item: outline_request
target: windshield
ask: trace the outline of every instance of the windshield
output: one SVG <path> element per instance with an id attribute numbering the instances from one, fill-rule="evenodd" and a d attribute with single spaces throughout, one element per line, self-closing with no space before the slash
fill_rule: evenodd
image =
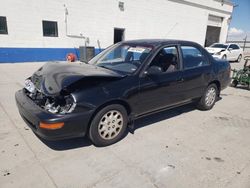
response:
<path id="1" fill-rule="evenodd" d="M 101 67 L 125 73 L 132 73 L 136 71 L 148 56 L 152 49 L 152 47 L 141 46 L 134 44 L 117 44 L 110 47 L 102 52 L 90 61 L 89 64 L 92 64 Z"/>
<path id="2" fill-rule="evenodd" d="M 216 48 L 227 48 L 228 46 L 229 45 L 221 44 L 215 44 L 211 45 L 211 47 Z"/>

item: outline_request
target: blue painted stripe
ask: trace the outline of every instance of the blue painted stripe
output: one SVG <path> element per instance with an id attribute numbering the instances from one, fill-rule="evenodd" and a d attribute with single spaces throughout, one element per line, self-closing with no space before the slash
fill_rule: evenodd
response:
<path id="1" fill-rule="evenodd" d="M 66 55 L 69 53 L 74 53 L 77 57 L 79 60 L 79 49 L 77 48 L 6 48 L 0 47 L 0 63 L 6 63 L 25 62 L 45 61 L 62 61 L 66 60 Z M 96 54 L 100 53 L 101 49 L 95 49 L 95 54 Z"/>

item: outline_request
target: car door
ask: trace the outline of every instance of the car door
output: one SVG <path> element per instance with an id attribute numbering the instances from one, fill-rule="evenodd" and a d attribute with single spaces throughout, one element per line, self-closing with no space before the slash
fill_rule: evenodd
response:
<path id="1" fill-rule="evenodd" d="M 206 53 L 205 50 L 198 46 L 188 45 L 183 44 L 181 47 L 183 66 L 183 94 L 185 99 L 193 99 L 201 97 L 203 95 L 204 91 L 208 84 L 209 80 L 211 80 L 212 75 L 211 74 L 212 70 L 211 72 L 212 67 L 210 63 Z"/>
<path id="2" fill-rule="evenodd" d="M 230 44 L 227 51 L 228 52 L 227 55 L 227 60 L 232 61 L 233 59 L 234 61 L 237 53 L 237 51 L 235 51 L 235 48 L 233 44 Z"/>
<path id="3" fill-rule="evenodd" d="M 139 88 L 140 92 L 139 97 L 140 102 L 139 103 L 140 114 L 151 112 L 169 106 L 177 104 L 183 100 L 179 94 L 182 89 L 182 73 L 180 63 L 179 53 L 179 49 L 176 45 L 172 45 L 161 48 L 157 54 L 150 63 L 143 73 L 139 80 L 140 84 Z"/>
<path id="4" fill-rule="evenodd" d="M 238 45 L 234 44 L 232 44 L 233 52 L 233 56 L 234 54 L 233 60 L 237 60 L 241 52 L 241 51 Z"/>

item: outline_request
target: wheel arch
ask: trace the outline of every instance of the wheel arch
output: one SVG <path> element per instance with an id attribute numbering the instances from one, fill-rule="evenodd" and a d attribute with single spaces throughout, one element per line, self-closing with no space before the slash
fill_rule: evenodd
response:
<path id="1" fill-rule="evenodd" d="M 123 106 L 127 112 L 128 118 L 131 113 L 132 112 L 131 107 L 127 102 L 121 99 L 113 99 L 115 100 L 108 101 L 99 106 L 94 112 L 91 116 L 91 117 L 88 123 L 88 130 L 86 131 L 89 131 L 90 126 L 93 119 L 100 110 L 107 106 L 117 104 Z"/>
<path id="2" fill-rule="evenodd" d="M 220 95 L 221 87 L 221 83 L 217 80 L 212 80 L 214 81 L 209 82 L 208 86 L 212 84 L 215 84 L 217 86 L 218 92 L 218 97 Z"/>

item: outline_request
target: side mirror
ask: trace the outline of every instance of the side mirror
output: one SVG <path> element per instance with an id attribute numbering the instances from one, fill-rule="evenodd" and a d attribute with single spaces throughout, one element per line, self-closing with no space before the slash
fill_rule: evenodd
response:
<path id="1" fill-rule="evenodd" d="M 230 51 L 231 51 L 234 49 L 232 48 L 227 49 Z"/>
<path id="2" fill-rule="evenodd" d="M 157 66 L 152 66 L 148 68 L 146 72 L 145 70 L 145 75 L 158 75 L 162 73 L 163 72 L 161 68 Z"/>

